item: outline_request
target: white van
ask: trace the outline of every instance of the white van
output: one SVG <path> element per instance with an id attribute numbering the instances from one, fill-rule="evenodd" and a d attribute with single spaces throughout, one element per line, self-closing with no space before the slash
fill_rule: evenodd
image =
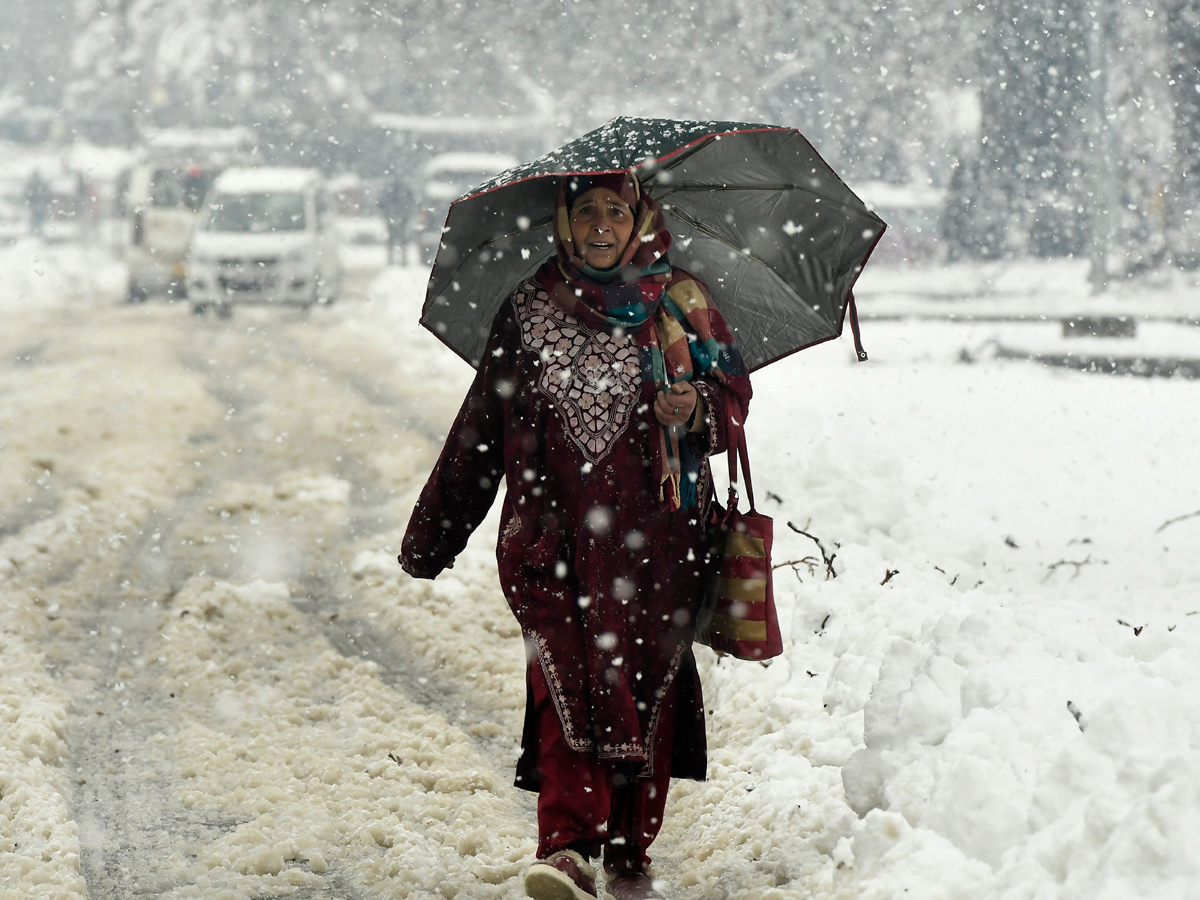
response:
<path id="1" fill-rule="evenodd" d="M 205 201 L 192 246 L 189 264 L 188 295 L 198 312 L 210 305 L 225 311 L 231 304 L 251 302 L 311 304 L 332 302 L 341 294 L 343 271 L 328 188 L 321 173 L 311 168 L 229 168 L 214 181 Z"/>
<path id="2" fill-rule="evenodd" d="M 203 200 L 214 178 L 230 164 L 249 164 L 254 154 L 254 135 L 248 129 L 170 129 L 153 132 L 148 137 L 140 159 L 130 172 L 125 200 L 128 211 L 128 233 L 125 253 L 128 272 L 127 298 L 132 302 L 143 301 L 156 294 L 180 296 L 186 293 L 187 273 L 186 262 Z"/>

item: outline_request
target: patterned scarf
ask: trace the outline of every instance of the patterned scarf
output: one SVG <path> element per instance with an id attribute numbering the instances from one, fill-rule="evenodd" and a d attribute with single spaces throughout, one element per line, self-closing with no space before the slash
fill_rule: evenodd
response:
<path id="1" fill-rule="evenodd" d="M 542 266 L 537 276 L 547 290 L 552 303 L 593 329 L 632 335 L 640 347 L 643 401 L 652 409 L 656 395 L 676 382 L 689 381 L 702 374 L 716 378 L 744 404 L 749 401 L 749 382 L 744 363 L 706 287 L 683 270 L 672 268 L 665 257 L 672 241 L 659 207 L 630 172 L 564 177 L 558 191 L 555 219 L 556 255 Z M 616 267 L 605 271 L 593 270 L 576 251 L 569 223 L 569 201 L 596 186 L 612 189 L 633 209 L 635 221 L 631 237 Z M 673 511 L 697 506 L 697 484 L 702 461 L 693 454 L 687 440 L 680 441 L 681 428 L 663 426 L 651 440 L 652 463 L 661 498 Z"/>

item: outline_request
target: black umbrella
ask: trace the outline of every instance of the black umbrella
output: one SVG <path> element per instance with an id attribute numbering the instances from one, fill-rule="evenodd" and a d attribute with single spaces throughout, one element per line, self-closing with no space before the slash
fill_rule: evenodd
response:
<path id="1" fill-rule="evenodd" d="M 839 336 L 848 310 L 861 359 L 866 359 L 857 340 L 857 319 L 850 290 L 886 226 L 840 179 L 799 132 L 791 128 L 730 122 L 698 122 L 620 117 L 540 158 L 506 171 L 452 203 L 429 281 L 421 322 L 473 366 L 478 364 L 496 312 L 516 284 L 533 273 L 554 251 L 552 217 L 558 183 L 565 174 L 632 170 L 662 207 L 674 241 L 668 259 L 706 282 L 734 334 L 751 371 L 796 351 Z"/>

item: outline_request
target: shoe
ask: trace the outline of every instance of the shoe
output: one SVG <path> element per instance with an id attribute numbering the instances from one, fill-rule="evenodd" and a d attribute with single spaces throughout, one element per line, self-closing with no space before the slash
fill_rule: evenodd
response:
<path id="1" fill-rule="evenodd" d="M 550 855 L 546 859 L 535 862 L 525 873 L 524 884 L 527 896 L 536 900 L 596 900 L 595 869 L 575 851 L 563 850 Z"/>
<path id="2" fill-rule="evenodd" d="M 640 871 L 626 871 L 619 874 L 608 873 L 606 884 L 607 892 L 616 900 L 664 900 L 664 896 L 655 887 L 655 881 L 645 870 Z"/>

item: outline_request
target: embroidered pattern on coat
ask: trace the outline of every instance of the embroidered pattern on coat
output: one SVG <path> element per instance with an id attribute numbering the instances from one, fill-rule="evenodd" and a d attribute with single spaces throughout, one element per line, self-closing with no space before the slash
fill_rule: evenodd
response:
<path id="1" fill-rule="evenodd" d="M 590 329 L 551 303 L 545 290 L 531 280 L 521 285 L 514 294 L 513 303 L 520 326 L 522 344 L 526 349 L 539 355 L 543 365 L 537 388 L 552 402 L 564 421 L 566 430 L 587 460 L 594 464 L 603 458 L 628 426 L 641 395 L 641 370 L 638 346 L 632 339 Z"/>
<path id="2" fill-rule="evenodd" d="M 572 719 L 565 699 L 567 691 L 551 655 L 548 642 L 538 633 L 529 631 L 528 636 L 536 648 L 538 662 L 541 666 L 546 683 L 557 713 L 564 737 L 571 748 L 580 753 L 595 752 L 598 759 L 627 759 L 632 756 L 640 758 L 646 766 L 640 777 L 652 777 L 654 773 L 654 757 L 653 748 L 659 724 L 662 702 L 679 672 L 683 655 L 689 645 L 681 644 L 676 649 L 670 661 L 667 678 L 655 693 L 655 700 L 650 713 L 645 743 L 635 742 L 613 743 L 598 743 L 581 734 Z"/>

